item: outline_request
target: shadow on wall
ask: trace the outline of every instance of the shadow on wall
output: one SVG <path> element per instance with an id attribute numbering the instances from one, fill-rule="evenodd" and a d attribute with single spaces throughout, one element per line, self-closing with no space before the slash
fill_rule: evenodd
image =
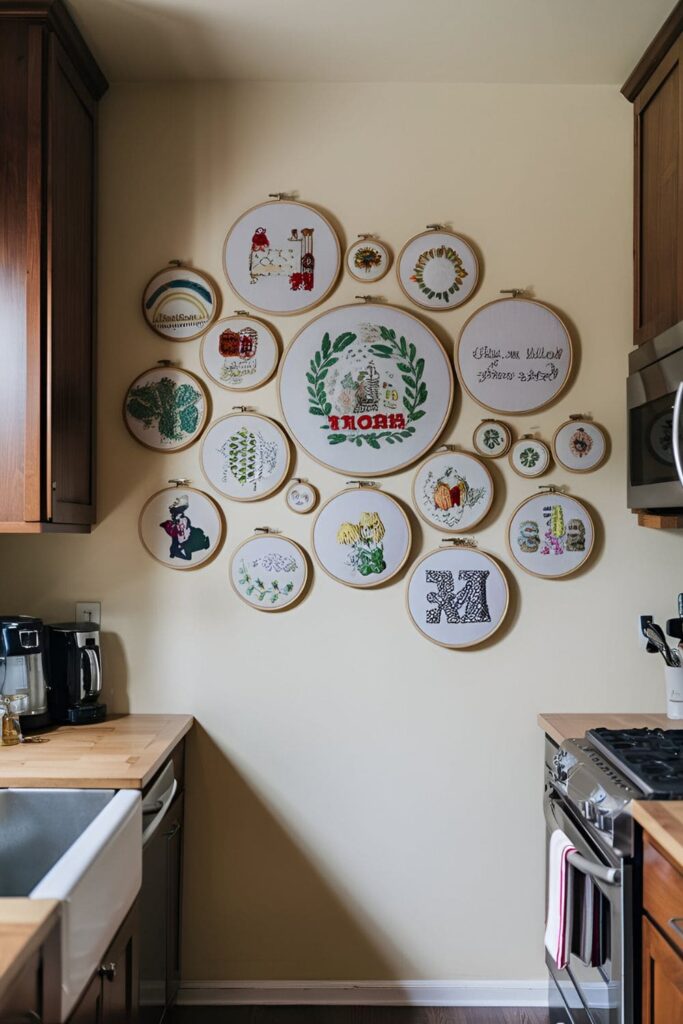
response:
<path id="1" fill-rule="evenodd" d="M 188 737 L 186 824 L 183 923 L 183 980 L 188 981 L 322 980 L 335 978 L 391 980 L 396 977 L 390 938 L 369 936 L 369 922 L 361 923 L 358 912 L 345 905 L 344 894 L 334 890 L 286 828 L 198 723 Z M 305 964 L 316 963 L 319 973 L 315 979 L 306 975 Z M 220 937 L 220 942 L 199 942 L 200 935 Z M 198 893 L 211 893 L 211 903 L 198 899 Z"/>

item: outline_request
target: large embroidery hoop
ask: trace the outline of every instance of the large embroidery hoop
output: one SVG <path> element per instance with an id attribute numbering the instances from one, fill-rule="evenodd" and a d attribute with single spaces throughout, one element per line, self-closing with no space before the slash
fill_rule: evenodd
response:
<path id="1" fill-rule="evenodd" d="M 277 384 L 279 404 L 286 427 L 298 445 L 319 464 L 344 475 L 373 478 L 398 471 L 418 461 L 434 444 L 445 428 L 452 405 L 454 385 L 451 363 L 439 339 L 420 319 L 394 306 L 367 302 L 346 304 L 320 313 L 297 332 L 280 361 Z M 421 383 L 429 373 L 429 388 L 438 395 L 439 404 L 430 426 L 423 420 L 424 414 L 417 403 L 414 410 L 421 416 L 414 421 L 422 426 L 415 427 L 406 408 L 397 400 L 397 412 L 406 418 L 405 428 L 412 428 L 409 437 L 393 438 L 391 443 L 381 440 L 379 446 L 385 462 L 373 460 L 367 453 L 379 450 L 365 442 L 355 443 L 351 440 L 326 446 L 320 432 L 324 406 L 328 401 L 328 378 L 321 379 L 328 371 L 327 362 L 332 358 L 338 363 L 335 346 L 342 333 L 353 333 L 352 327 L 366 322 L 371 327 L 389 326 L 396 332 L 395 346 L 405 336 L 407 345 L 413 344 L 410 333 L 419 338 L 424 351 L 414 353 L 407 364 L 399 353 L 381 359 L 390 361 L 391 371 L 405 390 L 408 386 L 401 366 L 407 366 L 416 374 L 419 361 L 428 353 L 431 363 L 430 370 L 423 365 Z M 322 384 L 322 396 L 316 401 L 322 411 L 314 416 L 308 413 Z M 326 357 L 322 355 L 325 333 L 330 335 L 330 348 Z M 355 432 L 365 435 L 383 432 L 364 427 Z M 414 435 L 417 443 L 405 444 Z M 343 321 L 348 318 L 349 324 L 342 327 Z"/>
<path id="2" fill-rule="evenodd" d="M 169 480 L 170 486 L 156 492 L 148 498 L 140 512 L 138 519 L 138 533 L 141 544 L 152 558 L 165 567 L 173 570 L 186 572 L 198 570 L 209 564 L 219 553 L 223 544 L 227 530 L 226 522 L 222 510 L 213 498 L 205 492 L 189 486 L 189 482 L 183 479 Z M 215 514 L 218 536 L 207 556 L 200 561 L 193 564 L 186 562 L 175 563 L 168 558 L 163 558 L 154 552 L 145 539 L 145 528 L 144 519 L 153 502 L 157 501 L 162 495 L 169 496 L 175 492 L 179 495 L 194 494 L 207 503 L 207 507 Z"/>
<path id="3" fill-rule="evenodd" d="M 291 453 L 289 439 L 277 422 L 266 416 L 249 411 L 243 406 L 241 411 L 230 413 L 213 421 L 205 433 L 200 451 L 200 465 L 203 474 L 208 483 L 224 496 L 234 501 L 247 502 L 262 500 L 275 492 L 282 486 L 288 475 L 291 459 Z M 267 424 L 269 428 L 273 430 L 281 442 L 284 455 L 284 462 L 276 479 L 268 488 L 251 495 L 238 495 L 224 489 L 212 477 L 207 468 L 205 457 L 205 448 L 215 429 L 219 424 L 223 424 L 229 420 L 252 420 Z"/>
<path id="4" fill-rule="evenodd" d="M 482 407 L 492 412 L 504 415 L 521 415 L 534 412 L 549 406 L 559 397 L 569 381 L 573 360 L 572 342 L 568 329 L 556 312 L 543 303 L 523 297 L 513 289 L 514 297 L 495 300 L 482 306 L 471 315 L 462 327 L 455 349 L 455 363 L 459 381 L 469 396 Z M 529 385 L 536 382 L 505 379 L 491 384 L 474 380 L 475 373 L 490 370 L 493 362 L 501 363 L 494 355 L 500 350 L 509 363 L 505 369 L 497 365 L 490 372 L 505 374 L 544 372 L 540 366 L 547 367 L 548 361 L 526 370 L 520 370 L 520 362 L 508 358 L 507 353 L 529 346 L 537 351 L 545 344 L 558 346 L 563 355 L 554 362 L 561 363 L 556 383 L 529 398 L 513 400 L 509 397 L 522 388 L 529 394 Z M 494 322 L 501 315 L 514 318 L 513 326 L 519 337 L 513 336 L 513 341 L 500 340 L 502 331 L 511 331 L 509 324 L 502 326 Z M 483 353 L 479 358 L 490 360 L 489 367 L 475 366 L 475 352 Z M 541 333 L 546 340 L 529 343 L 534 331 Z"/>
<path id="5" fill-rule="evenodd" d="M 471 244 L 455 232 L 437 225 L 430 225 L 428 229 L 410 238 L 403 246 L 396 262 L 397 279 L 401 289 L 409 300 L 422 308 L 434 311 L 447 311 L 458 307 L 468 300 L 476 289 L 479 277 L 479 261 Z M 453 265 L 453 281 L 444 291 L 431 289 L 428 282 L 429 264 L 434 261 L 444 261 Z"/>
<path id="6" fill-rule="evenodd" d="M 442 546 L 431 550 L 422 556 L 413 566 L 406 587 L 406 606 L 410 620 L 421 635 L 435 645 L 450 649 L 464 649 L 476 646 L 488 639 L 500 628 L 504 621 L 509 607 L 509 587 L 502 565 L 495 556 L 486 551 L 478 549 L 473 542 L 462 539 L 449 538 L 442 541 Z M 433 562 L 435 571 L 450 571 L 453 575 L 454 588 L 465 585 L 456 574 L 462 571 L 487 571 L 494 574 L 495 581 L 501 590 L 503 597 L 502 603 L 497 595 L 496 603 L 497 613 L 495 619 L 491 619 L 490 628 L 462 642 L 447 641 L 429 633 L 417 619 L 413 606 L 422 595 L 418 590 L 420 583 L 417 573 L 424 567 L 426 562 Z M 456 625 L 470 625 L 466 621 Z M 422 610 L 426 612 L 426 608 L 422 605 Z M 431 586 L 438 586 L 435 582 Z M 441 625 L 441 621 L 434 624 Z"/>
<path id="7" fill-rule="evenodd" d="M 218 386 L 228 391 L 242 392 L 259 388 L 269 381 L 275 372 L 278 364 L 280 352 L 276 336 L 272 328 L 262 320 L 251 316 L 247 312 L 237 311 L 235 315 L 215 321 L 204 334 L 201 341 L 199 354 L 202 367 L 207 376 Z M 207 349 L 209 345 L 218 343 L 224 331 L 231 331 L 235 334 L 250 331 L 249 340 L 257 345 L 257 359 L 260 346 L 262 352 L 264 341 L 266 349 L 266 357 L 260 356 L 263 365 L 261 371 L 255 374 L 256 381 L 248 381 L 242 386 L 227 383 L 216 375 L 217 359 L 229 357 L 214 356 L 210 358 Z M 232 357 L 240 358 L 241 352 Z M 251 335 L 257 336 L 252 340 Z"/>
<path id="8" fill-rule="evenodd" d="M 235 550 L 230 561 L 229 572 L 229 578 L 232 588 L 238 597 L 249 607 L 259 611 L 268 612 L 279 612 L 288 610 L 296 605 L 305 595 L 309 577 L 308 560 L 305 552 L 301 546 L 290 538 L 280 534 L 267 528 L 257 528 L 254 535 L 241 543 Z M 235 581 L 235 569 L 238 558 L 248 546 L 264 547 L 272 550 L 274 544 L 286 548 L 292 549 L 300 560 L 302 566 L 303 574 L 295 593 L 285 604 L 279 605 L 271 600 L 273 594 L 265 593 L 261 600 L 252 601 L 246 593 L 242 593 Z M 261 588 L 256 586 L 256 590 L 260 593 L 266 586 L 266 582 L 259 577 L 264 575 L 262 570 L 258 578 L 251 581 L 256 585 L 260 584 Z M 268 585 L 272 590 L 272 580 Z M 281 594 L 283 588 L 277 588 Z"/>
<path id="9" fill-rule="evenodd" d="M 408 559 L 412 543 L 412 530 L 408 517 L 398 501 L 389 495 L 364 483 L 357 486 L 350 486 L 334 495 L 323 504 L 316 515 L 311 531 L 311 546 L 316 561 L 325 574 L 337 582 L 355 589 L 369 589 L 384 585 L 399 573 Z M 351 573 L 342 576 L 341 571 L 335 572 L 331 559 L 325 557 L 322 551 L 323 541 L 329 541 L 329 536 L 323 536 L 323 530 L 326 525 L 325 520 L 335 505 L 350 505 L 347 497 L 350 493 L 358 496 L 358 504 L 363 506 L 363 513 L 377 514 L 380 518 L 382 505 L 397 520 L 405 531 L 404 543 L 393 559 L 390 571 L 376 575 L 380 578 L 365 577 L 365 581 L 349 578 Z M 349 523 L 341 517 L 335 532 L 337 536 L 342 525 L 360 527 L 360 522 Z M 344 541 L 337 543 L 347 547 L 352 546 L 352 539 L 349 535 Z M 386 512 L 384 517 L 389 520 Z M 385 540 L 386 535 L 379 539 Z"/>
<path id="10" fill-rule="evenodd" d="M 201 336 L 210 326 L 219 314 L 221 306 L 221 294 L 216 284 L 210 276 L 204 272 L 184 265 L 180 260 L 173 260 L 165 267 L 153 274 L 144 289 L 141 300 L 142 313 L 146 323 L 157 335 L 173 342 L 184 342 L 193 340 Z M 173 316 L 181 315 L 183 307 L 187 310 L 187 315 L 204 314 L 203 320 L 192 333 L 176 333 L 187 329 L 181 326 L 173 327 Z M 182 308 L 171 314 L 171 324 L 164 330 L 154 322 L 155 315 L 159 313 L 161 307 L 168 302 L 175 303 Z"/>
<path id="11" fill-rule="evenodd" d="M 209 419 L 211 403 L 209 394 L 202 380 L 195 374 L 174 364 L 168 360 L 160 360 L 156 367 L 151 367 L 141 373 L 131 382 L 125 394 L 122 409 L 124 424 L 131 437 L 138 443 L 149 450 L 166 454 L 176 453 L 185 450 L 197 442 L 201 436 Z M 143 439 L 145 434 L 143 429 L 138 434 L 133 428 L 132 421 L 137 419 L 129 414 L 128 406 L 132 391 L 139 383 L 154 375 L 160 379 L 165 377 L 175 380 L 179 385 L 186 384 L 198 389 L 202 399 L 202 406 L 197 426 L 189 439 L 178 445 L 169 445 L 155 444 Z M 156 433 L 160 433 L 157 428 Z"/>
<path id="12" fill-rule="evenodd" d="M 490 471 L 483 461 L 472 453 L 460 450 L 448 445 L 444 445 L 421 462 L 416 469 L 412 484 L 412 493 L 413 503 L 418 514 L 425 522 L 436 529 L 446 533 L 462 533 L 475 528 L 489 513 L 494 499 L 494 484 Z M 459 464 L 461 474 L 468 465 L 473 471 L 481 473 L 484 479 L 484 486 L 488 487 L 488 497 L 476 514 L 463 525 L 449 526 L 439 521 L 439 516 L 436 512 L 433 518 L 425 511 L 418 492 L 421 474 L 432 462 L 436 465 L 446 461 L 454 465 Z M 467 488 L 466 477 L 462 480 Z M 463 497 L 461 492 L 459 498 Z"/>
<path id="13" fill-rule="evenodd" d="M 251 308 L 262 313 L 285 316 L 303 313 L 322 303 L 336 285 L 341 268 L 341 250 L 339 240 L 335 230 L 329 221 L 320 211 L 309 205 L 284 197 L 255 205 L 240 215 L 228 231 L 223 246 L 223 267 L 228 282 L 233 291 Z M 243 223 L 252 218 L 254 222 L 247 231 L 247 235 L 260 226 L 266 226 L 267 210 L 274 207 L 281 210 L 292 206 L 292 216 L 304 222 L 298 224 L 296 231 L 310 227 L 306 219 L 317 218 L 314 231 L 319 228 L 325 239 L 318 245 L 323 245 L 326 258 L 332 262 L 323 279 L 323 286 L 310 291 L 293 291 L 291 295 L 310 296 L 308 301 L 294 302 L 287 308 L 282 308 L 282 303 L 275 302 L 267 303 L 256 301 L 254 292 L 249 292 L 246 277 L 242 281 L 237 271 L 245 254 L 242 248 L 236 255 L 232 250 L 231 244 L 236 247 L 238 236 L 235 232 L 241 232 Z M 301 241 L 302 249 L 301 258 L 302 266 L 307 254 L 303 250 L 305 243 L 298 237 L 297 244 Z M 253 216 L 257 211 L 263 211 L 262 224 L 255 223 L 260 219 Z M 320 275 L 323 271 L 316 261 L 314 272 Z M 315 260 L 315 237 L 313 243 L 313 256 Z M 240 245 L 245 241 L 240 235 Z"/>
<path id="14" fill-rule="evenodd" d="M 578 499 L 552 487 L 542 487 L 542 493 L 529 496 L 519 503 L 510 516 L 506 532 L 507 547 L 513 559 L 525 572 L 542 579 L 562 579 L 575 573 L 585 565 L 591 556 L 595 541 L 595 527 L 592 517 L 583 503 Z M 549 568 L 553 568 L 554 562 L 539 563 L 530 556 L 536 555 L 543 542 L 540 532 L 544 506 L 552 506 L 553 504 L 563 506 L 563 516 L 565 533 L 560 535 L 560 539 L 566 536 L 568 520 L 583 516 L 585 520 L 583 527 L 589 526 L 589 536 L 587 545 L 584 533 L 584 550 L 577 552 L 583 556 L 579 559 L 571 559 L 570 565 L 562 571 L 554 572 L 541 572 L 531 566 L 535 564 L 547 564 Z M 538 537 L 533 537 L 529 543 L 533 546 L 538 542 L 535 551 L 528 552 L 526 562 L 523 557 L 524 553 L 516 554 L 513 535 L 524 522 L 536 523 L 538 530 Z M 541 556 L 550 559 L 563 556 L 549 554 Z M 526 510 L 524 520 L 521 516 L 522 510 Z M 565 566 L 568 559 L 564 558 Z"/>

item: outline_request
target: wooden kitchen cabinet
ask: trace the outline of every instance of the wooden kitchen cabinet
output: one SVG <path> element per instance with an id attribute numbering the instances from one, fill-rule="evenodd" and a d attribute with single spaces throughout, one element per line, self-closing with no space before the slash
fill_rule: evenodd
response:
<path id="1" fill-rule="evenodd" d="M 4 328 L 0 333 L 0 355 L 4 372 L 0 376 L 0 532 L 87 531 L 95 518 L 94 434 L 95 411 L 95 292 L 96 110 L 107 84 L 61 0 L 0 0 L 0 136 L 3 140 L 3 158 L 0 162 L 0 307 Z"/>
<path id="2" fill-rule="evenodd" d="M 0 999 L 0 1024 L 18 1024 L 22 1021 L 40 1020 L 42 1012 L 42 954 L 39 949 L 26 963 L 18 976 L 5 996 Z M 35 1015 L 32 1019 L 31 1014 Z"/>
<path id="3" fill-rule="evenodd" d="M 135 902 L 102 959 L 101 965 L 69 1019 L 69 1024 L 137 1024 L 139 1008 L 139 904 Z"/>
<path id="4" fill-rule="evenodd" d="M 683 874 L 645 834 L 643 848 L 643 898 L 642 961 L 643 965 L 642 988 L 642 1024 L 683 1024 Z"/>

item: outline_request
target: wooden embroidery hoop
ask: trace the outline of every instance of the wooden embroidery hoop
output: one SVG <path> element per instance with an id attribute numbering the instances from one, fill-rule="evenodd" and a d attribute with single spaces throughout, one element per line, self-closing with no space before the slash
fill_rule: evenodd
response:
<path id="1" fill-rule="evenodd" d="M 472 436 L 472 441 L 473 447 L 479 456 L 490 459 L 496 459 L 501 458 L 508 453 L 512 444 L 512 433 L 509 427 L 501 421 L 493 419 L 483 419 L 475 429 Z M 506 443 L 502 450 L 495 454 L 490 452 L 486 452 L 477 445 L 477 435 L 486 423 L 495 425 L 506 438 Z"/>
<path id="2" fill-rule="evenodd" d="M 460 542 L 461 546 L 475 550 L 477 554 L 492 563 L 499 572 L 504 583 L 506 599 L 502 614 L 499 620 L 488 633 L 476 640 L 461 644 L 449 644 L 435 639 L 426 633 L 416 621 L 411 611 L 409 595 L 411 582 L 418 569 L 427 558 L 448 549 L 442 546 L 432 549 L 421 556 L 419 560 L 414 564 L 407 581 L 405 593 L 405 603 L 409 618 L 418 632 L 430 642 L 439 647 L 452 650 L 460 650 L 477 646 L 487 640 L 499 630 L 505 620 L 509 609 L 510 595 L 509 586 L 502 562 L 488 551 L 478 548 L 471 538 L 461 538 Z M 441 544 L 448 543 L 448 539 L 444 539 Z M 457 541 L 454 537 L 451 542 Z"/>
<path id="3" fill-rule="evenodd" d="M 301 314 L 315 308 L 325 300 L 337 284 L 341 269 L 341 248 L 337 233 L 327 217 L 312 205 L 288 198 L 283 193 L 280 198 L 256 204 L 245 211 L 233 222 L 224 239 L 222 250 L 222 260 L 225 276 L 233 292 L 237 295 L 253 309 L 263 314 L 279 316 L 293 316 Z M 314 214 L 322 220 L 329 229 L 335 242 L 337 258 L 336 267 L 328 287 L 316 300 L 306 305 L 293 310 L 274 310 L 260 307 L 253 302 L 249 296 L 242 295 L 236 288 L 228 272 L 226 258 L 226 250 L 228 241 L 237 224 L 255 211 L 270 206 L 277 206 L 283 203 L 295 205 Z"/>
<path id="4" fill-rule="evenodd" d="M 200 468 L 208 484 L 229 500 L 246 503 L 261 500 L 274 493 L 282 487 L 287 477 L 291 461 L 291 450 L 288 436 L 276 421 L 264 415 L 249 411 L 247 407 L 241 407 L 242 410 L 227 414 L 214 420 L 206 431 L 200 451 Z M 210 431 L 221 422 L 234 418 L 243 418 L 246 417 L 256 419 L 266 422 L 280 435 L 285 453 L 285 465 L 282 475 L 271 488 L 254 496 L 248 497 L 237 497 L 223 491 L 210 479 L 204 464 L 203 445 Z"/>
<path id="5" fill-rule="evenodd" d="M 552 440 L 552 447 L 554 458 L 561 467 L 568 472 L 576 474 L 583 474 L 593 472 L 602 466 L 606 460 L 608 451 L 608 436 L 606 430 L 599 424 L 589 418 L 574 416 L 559 425 L 554 434 Z M 556 441 L 559 434 L 564 428 L 575 423 L 578 425 L 584 423 L 593 428 L 602 435 L 604 448 L 601 458 L 593 465 L 584 469 L 570 466 L 559 458 Z"/>
<path id="6" fill-rule="evenodd" d="M 363 234 L 358 236 L 357 240 L 349 245 L 346 250 L 344 257 L 344 262 L 345 268 L 349 275 L 357 281 L 367 284 L 373 284 L 378 282 L 384 278 L 389 271 L 391 266 L 391 257 L 388 249 L 386 245 L 371 234 Z M 365 277 L 356 273 L 351 269 L 350 258 L 352 250 L 364 244 L 375 247 L 383 252 L 385 261 L 385 268 L 378 276 L 371 278 Z"/>
<path id="7" fill-rule="evenodd" d="M 309 575 L 308 561 L 305 551 L 299 544 L 290 538 L 264 527 L 265 528 L 257 528 L 256 535 L 248 538 L 235 549 L 231 558 L 229 568 L 229 580 L 233 590 L 239 598 L 250 608 L 263 612 L 274 613 L 287 611 L 297 605 L 305 595 L 308 583 Z M 268 536 L 287 542 L 296 549 L 301 559 L 304 571 L 304 575 L 300 589 L 294 598 L 287 603 L 278 607 L 257 604 L 253 603 L 240 593 L 234 582 L 233 575 L 233 567 L 240 551 L 248 544 L 259 538 L 265 541 Z"/>
<path id="8" fill-rule="evenodd" d="M 199 355 L 202 368 L 209 379 L 224 390 L 236 393 L 242 393 L 262 387 L 272 378 L 277 369 L 280 357 L 280 349 L 276 335 L 268 323 L 246 312 L 236 311 L 235 315 L 214 321 L 204 333 L 200 344 Z M 255 323 L 269 335 L 273 342 L 275 353 L 273 364 L 266 376 L 257 384 L 252 384 L 242 388 L 228 385 L 220 381 L 210 372 L 204 357 L 204 351 L 209 331 L 218 327 L 222 324 L 228 324 L 235 321 L 243 321 L 250 320 Z"/>
<path id="9" fill-rule="evenodd" d="M 171 260 L 167 265 L 153 274 L 143 289 L 141 301 L 141 310 L 146 324 L 160 337 L 173 343 L 182 343 L 194 340 L 205 333 L 219 316 L 222 304 L 222 296 L 217 284 L 211 276 L 205 272 L 185 264 L 179 260 Z M 145 296 L 152 282 L 160 275 L 168 272 L 173 267 L 179 270 L 184 269 L 199 277 L 208 285 L 214 296 L 214 311 L 207 325 L 192 335 L 181 338 L 175 338 L 161 331 L 152 324 L 147 316 L 145 308 Z"/>
<path id="10" fill-rule="evenodd" d="M 497 414 L 510 416 L 515 415 L 526 415 L 547 408 L 555 402 L 566 388 L 571 376 L 573 364 L 573 346 L 570 333 L 562 318 L 549 306 L 537 300 L 524 297 L 519 294 L 513 294 L 484 304 L 472 313 L 465 322 L 460 331 L 455 348 L 454 360 L 458 379 L 463 390 L 481 407 Z M 524 302 L 544 309 L 554 316 L 563 328 L 567 340 L 568 350 L 568 363 L 566 373 L 562 384 L 549 400 L 538 405 L 521 410 L 500 409 L 486 404 L 474 395 L 465 382 L 459 360 L 460 348 L 463 336 L 470 322 L 484 310 L 494 305 L 509 302 Z"/>
<path id="11" fill-rule="evenodd" d="M 323 563 L 318 554 L 315 543 L 315 531 L 318 520 L 328 506 L 343 495 L 350 492 L 356 493 L 366 487 L 373 487 L 365 481 L 359 481 L 357 486 L 348 486 L 326 500 L 319 509 L 312 524 L 311 531 L 311 549 L 318 565 L 327 576 L 336 582 L 353 589 L 367 590 L 382 586 L 395 577 L 403 568 L 409 557 L 412 545 L 412 529 L 407 515 L 397 499 L 379 490 L 375 492 L 394 505 L 404 520 L 407 531 L 407 544 L 405 553 L 400 562 L 392 572 L 380 580 L 363 583 L 356 583 L 342 579 L 329 571 Z"/>
<path id="12" fill-rule="evenodd" d="M 479 259 L 473 247 L 464 237 L 449 229 L 434 225 L 413 236 L 407 240 L 401 249 L 395 263 L 397 279 L 401 290 L 409 301 L 422 308 L 435 312 L 447 312 L 458 307 L 468 301 L 475 293 L 479 283 L 480 271 Z M 447 235 L 460 245 L 466 247 L 471 254 L 474 264 L 474 281 L 471 288 L 463 298 L 456 302 L 441 307 L 422 302 L 410 293 L 404 285 L 401 276 L 401 263 L 404 252 L 412 243 L 421 238 L 435 235 Z"/>
<path id="13" fill-rule="evenodd" d="M 285 493 L 285 501 L 288 508 L 295 513 L 300 515 L 305 514 L 309 514 L 314 511 L 318 504 L 320 499 L 320 495 L 318 490 L 314 485 L 307 481 L 296 477 L 289 485 Z M 302 488 L 307 489 L 312 493 L 313 500 L 310 506 L 304 509 L 298 509 L 292 506 L 289 499 L 290 493 L 297 488 Z"/>
<path id="14" fill-rule="evenodd" d="M 494 498 L 494 485 L 492 476 L 486 464 L 474 454 L 451 445 L 443 445 L 418 463 L 413 477 L 411 491 L 414 506 L 419 516 L 429 525 L 442 532 L 450 534 L 457 534 L 466 533 L 480 524 L 490 511 Z M 438 458 L 442 458 L 449 454 L 453 456 L 473 460 L 482 469 L 488 480 L 489 488 L 489 499 L 482 513 L 465 527 L 448 527 L 440 525 L 430 518 L 423 512 L 417 499 L 416 490 L 417 478 L 422 469 L 431 461 Z"/>
<path id="15" fill-rule="evenodd" d="M 348 309 L 358 309 L 364 303 L 355 302 L 333 307 L 319 313 L 299 329 L 292 339 L 281 359 L 279 364 L 276 389 L 280 413 L 288 431 L 290 431 L 295 442 L 306 454 L 318 464 L 336 473 L 346 475 L 353 472 L 356 477 L 372 479 L 399 472 L 405 468 L 416 463 L 432 447 L 444 430 L 452 409 L 454 393 L 454 379 L 450 360 L 446 351 L 439 339 L 427 325 L 415 315 L 390 304 L 377 304 L 384 308 L 397 312 L 414 321 L 431 336 L 443 356 L 449 375 L 449 397 L 443 417 L 433 437 L 418 454 L 399 465 L 386 470 L 375 469 L 365 472 L 355 470 L 337 469 L 311 453 L 291 429 L 284 411 L 281 391 L 283 370 L 288 356 L 302 333 L 323 317 L 333 312 Z"/>
<path id="16" fill-rule="evenodd" d="M 584 567 L 592 553 L 595 542 L 595 524 L 593 519 L 586 507 L 580 500 L 555 488 L 546 488 L 545 497 L 551 501 L 554 494 L 565 497 L 574 502 L 580 509 L 586 517 L 587 521 L 591 523 L 591 542 L 581 562 L 576 566 L 564 572 L 550 575 L 539 573 L 525 566 L 516 556 L 510 539 L 511 526 L 518 512 L 527 504 L 544 496 L 540 494 L 533 494 L 522 500 L 513 511 L 509 518 L 506 530 L 506 543 L 510 554 L 516 564 L 527 573 L 537 578 L 545 580 L 562 579 L 574 574 Z"/>
<path id="17" fill-rule="evenodd" d="M 222 548 L 227 532 L 227 523 L 223 511 L 213 497 L 205 492 L 190 486 L 182 477 L 174 480 L 169 480 L 170 486 L 157 491 L 146 500 L 138 516 L 138 535 L 141 543 L 146 552 L 156 561 L 164 567 L 175 571 L 188 572 L 202 569 L 216 558 Z M 217 513 L 220 529 L 219 537 L 214 549 L 201 563 L 193 565 L 173 565 L 157 557 L 147 546 L 144 541 L 142 531 L 142 520 L 147 507 L 157 498 L 165 492 L 180 490 L 184 492 L 197 494 L 208 500 Z"/>
<path id="18" fill-rule="evenodd" d="M 550 449 L 546 443 L 530 435 L 523 435 L 518 440 L 513 443 L 508 454 L 508 459 L 510 466 L 515 473 L 519 476 L 526 479 L 533 479 L 541 476 L 550 468 L 552 460 Z M 539 471 L 529 473 L 520 471 L 514 463 L 514 456 L 515 450 L 518 446 L 531 444 L 530 443 L 544 450 L 546 454 L 546 462 L 542 469 Z"/>
<path id="19" fill-rule="evenodd" d="M 181 367 L 169 360 L 159 360 L 155 367 L 151 367 L 139 374 L 128 387 L 123 401 L 122 412 L 124 424 L 131 437 L 142 446 L 154 452 L 165 454 L 174 454 L 185 450 L 199 441 L 209 419 L 211 407 L 211 398 L 202 380 L 194 373 Z M 161 374 L 164 369 L 187 376 L 199 389 L 204 401 L 204 411 L 197 429 L 192 438 L 181 446 L 166 448 L 149 444 L 135 435 L 128 422 L 127 407 L 128 398 L 131 391 L 138 381 L 150 373 L 157 371 Z"/>

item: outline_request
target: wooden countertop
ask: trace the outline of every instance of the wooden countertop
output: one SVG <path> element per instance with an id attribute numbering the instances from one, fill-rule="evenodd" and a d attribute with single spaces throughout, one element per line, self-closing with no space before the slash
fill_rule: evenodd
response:
<path id="1" fill-rule="evenodd" d="M 108 717 L 104 722 L 91 725 L 59 726 L 43 734 L 49 742 L 0 747 L 0 787 L 93 788 L 140 789 L 146 786 L 172 750 L 193 725 L 193 717 L 188 715 L 131 714 Z"/>
<path id="2" fill-rule="evenodd" d="M 58 919 L 60 910 L 59 900 L 35 900 L 20 898 L 0 898 L 0 999 L 7 992 L 30 957 L 42 944 Z"/>
<path id="3" fill-rule="evenodd" d="M 540 728 L 559 744 L 567 739 L 582 738 L 589 729 L 601 727 L 613 729 L 638 728 L 643 727 L 669 729 L 683 728 L 683 720 L 671 720 L 663 714 L 621 714 L 597 713 L 580 713 L 538 714 L 537 721 Z"/>
<path id="4" fill-rule="evenodd" d="M 643 800 L 632 802 L 631 811 L 633 817 L 677 866 L 683 873 L 683 801 L 648 801 Z"/>

